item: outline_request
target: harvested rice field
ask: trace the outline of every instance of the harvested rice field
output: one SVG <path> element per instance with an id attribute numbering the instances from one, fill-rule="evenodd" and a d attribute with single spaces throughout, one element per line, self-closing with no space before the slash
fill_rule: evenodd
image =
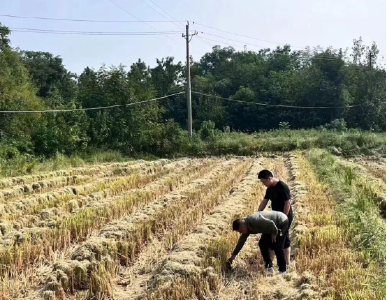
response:
<path id="1" fill-rule="evenodd" d="M 42 299 L 46 300 L 79 299 L 162 299 L 167 300 L 202 299 L 384 299 L 385 273 L 385 250 L 376 249 L 359 246 L 363 240 L 378 236 L 385 228 L 385 161 L 358 159 L 346 160 L 316 151 L 309 153 L 291 153 L 280 156 L 209 158 L 120 162 L 18 177 L 0 179 L 0 299 Z M 291 229 L 293 265 L 286 275 L 264 276 L 263 263 L 257 243 L 260 235 L 251 235 L 234 262 L 232 271 L 225 269 L 225 263 L 240 236 L 230 229 L 233 219 L 255 213 L 265 194 L 265 188 L 256 177 L 261 169 L 269 169 L 290 187 L 295 218 Z M 354 217 L 344 214 L 360 192 L 363 203 L 376 214 L 370 230 L 380 230 L 363 237 L 363 228 Z M 326 175 L 321 169 L 326 159 L 328 165 L 338 168 Z M 329 181 L 332 176 L 336 178 L 337 185 Z"/>

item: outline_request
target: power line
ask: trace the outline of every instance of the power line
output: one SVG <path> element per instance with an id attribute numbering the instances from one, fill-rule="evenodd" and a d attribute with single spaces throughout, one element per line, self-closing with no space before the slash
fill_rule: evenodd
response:
<path id="1" fill-rule="evenodd" d="M 164 16 L 166 15 L 164 15 L 157 10 L 148 3 L 146 1 L 142 0 L 140 1 L 142 2 L 147 5 L 147 6 L 153 10 L 157 13 L 164 18 L 168 19 Z"/>
<path id="2" fill-rule="evenodd" d="M 191 13 L 193 12 L 194 14 L 198 16 L 198 18 L 202 19 L 203 20 L 204 20 L 202 16 L 199 12 L 192 8 L 192 5 L 189 9 Z M 191 2 L 189 1 L 182 0 L 182 2 L 186 2 L 186 6 L 188 4 L 189 6 Z"/>
<path id="3" fill-rule="evenodd" d="M 114 2 L 115 1 L 109 0 L 107 0 L 117 7 L 123 11 L 128 14 L 133 18 L 139 21 L 143 21 L 142 20 L 138 18 L 131 13 L 127 10 Z M 156 29 L 150 26 L 152 29 L 156 30 Z"/>
<path id="4" fill-rule="evenodd" d="M 283 105 L 279 105 L 269 104 L 265 103 L 251 102 L 240 100 L 226 98 L 214 95 L 212 95 L 200 92 L 192 91 L 192 93 L 199 95 L 216 98 L 219 99 L 227 101 L 246 104 L 262 106 L 269 107 L 288 108 L 299 109 L 341 109 L 357 107 L 364 106 L 370 106 L 368 105 L 361 104 L 357 105 L 339 106 L 336 107 L 318 106 L 301 106 Z M 381 102 L 381 104 L 385 103 L 386 102 Z"/>
<path id="5" fill-rule="evenodd" d="M 247 45 L 252 46 L 256 48 L 263 49 L 263 47 L 256 45 L 251 44 L 240 41 L 232 40 L 233 41 L 241 43 L 242 45 L 231 44 L 223 41 L 220 41 L 212 39 L 202 37 L 198 36 L 199 39 L 204 39 L 202 40 L 211 41 L 220 44 L 222 44 L 233 47 L 233 48 L 238 47 L 236 48 L 242 47 Z M 282 55 L 289 56 L 286 54 L 280 53 L 276 53 L 276 55 Z M 217 35 L 214 35 L 221 38 L 228 39 Z M 203 34 L 207 34 L 208 33 L 200 32 Z M 213 47 L 212 45 L 209 46 Z"/>
<path id="6" fill-rule="evenodd" d="M 235 45 L 224 42 L 211 39 L 198 36 L 198 38 L 203 40 L 210 41 L 217 43 L 223 44 L 228 46 L 235 47 L 244 47 L 241 45 Z M 211 45 L 210 45 L 211 47 L 213 46 Z"/>
<path id="7" fill-rule="evenodd" d="M 62 21 L 77 22 L 81 22 L 102 23 L 169 23 L 176 22 L 174 21 L 152 20 L 138 20 L 134 21 L 122 20 L 102 20 L 82 19 L 78 19 L 58 18 L 45 17 L 29 16 L 24 16 L 8 15 L 0 14 L 0 17 L 16 18 L 25 19 L 34 19 L 52 21 Z"/>
<path id="8" fill-rule="evenodd" d="M 98 36 L 152 36 L 178 34 L 180 35 L 182 33 L 175 33 L 157 32 L 151 32 L 147 34 L 142 33 L 124 34 L 113 33 L 111 34 L 89 34 L 85 33 L 69 32 L 48 32 L 36 31 L 18 30 L 14 30 L 14 32 L 27 33 L 49 34 L 60 35 L 79 35 Z"/>
<path id="9" fill-rule="evenodd" d="M 77 31 L 55 30 L 42 29 L 30 28 L 11 28 L 10 27 L 11 31 L 18 32 L 40 33 L 47 34 L 67 34 L 90 35 L 114 35 L 118 36 L 141 35 L 155 35 L 176 34 L 180 34 L 183 32 L 179 31 L 165 31 L 153 32 L 155 31 L 148 32 L 144 31 L 136 32 L 118 32 L 112 31 L 114 32 L 94 31 Z"/>
<path id="10" fill-rule="evenodd" d="M 182 25 L 180 21 L 176 20 L 172 15 L 168 13 L 169 12 L 165 10 L 160 6 L 152 0 L 148 0 L 151 2 L 165 13 L 172 19 L 180 25 L 184 27 L 184 25 Z"/>
<path id="11" fill-rule="evenodd" d="M 223 30 L 209 26 L 205 25 L 195 22 L 193 22 L 194 26 L 195 24 L 197 25 L 209 28 L 223 32 L 230 34 L 256 40 L 275 44 L 280 45 L 285 45 L 287 44 L 276 43 L 278 42 L 273 42 L 256 38 L 240 34 L 238 34 Z M 267 48 L 260 45 L 253 44 L 228 38 L 214 34 L 206 33 L 207 32 L 202 32 L 200 33 L 212 36 L 217 37 L 231 41 L 232 41 L 259 48 Z M 334 58 L 329 58 L 320 57 L 316 58 L 313 59 L 337 60 Z M 300 47 L 292 47 L 299 50 L 302 52 L 307 53 L 308 53 Z M 286 54 L 276 53 L 276 55 L 288 55 Z M 384 59 L 382 58 L 378 58 L 383 61 Z M 381 55 L 382 57 L 385 55 Z"/>
<path id="12" fill-rule="evenodd" d="M 144 0 L 140 0 L 163 17 L 168 20 L 175 20 L 175 22 L 173 23 L 176 27 L 181 28 L 176 24 L 178 24 L 184 28 L 184 25 L 183 25 L 170 14 L 160 6 L 153 1 L 154 0 L 148 0 L 151 2 L 161 10 L 167 15 L 169 16 L 169 18 L 165 16 L 165 15 L 161 13 L 157 10 L 155 9 Z M 211 47 L 213 46 L 205 41 L 201 40 L 200 41 L 206 44 Z"/>
<path id="13" fill-rule="evenodd" d="M 50 21 L 61 21 L 80 22 L 103 23 L 175 23 L 179 23 L 181 26 L 181 22 L 186 22 L 183 20 L 177 20 L 172 16 L 165 10 L 152 0 L 148 0 L 151 2 L 161 10 L 171 17 L 173 20 L 168 19 L 166 20 L 139 20 L 134 21 L 124 20 L 104 20 L 82 19 L 58 18 L 45 17 L 33 16 L 24 16 L 4 14 L 0 14 L 0 17 L 14 18 L 25 19 L 34 19 Z M 235 33 L 205 25 L 197 22 L 193 22 L 194 25 L 205 27 L 216 30 L 226 33 L 247 38 L 265 42 L 280 45 L 284 45 L 286 44 L 270 41 Z M 146 4 L 153 9 L 158 13 L 164 17 L 166 17 L 149 5 L 149 4 L 142 0 Z M 384 61 L 385 54 L 380 54 L 381 58 L 378 60 Z M 201 38 L 202 40 L 206 40 L 211 41 L 210 39 Z M 133 17 L 136 18 L 135 16 L 126 11 L 128 13 Z M 292 47 L 302 49 L 304 48 L 298 47 Z M 208 42 L 207 45 L 212 46 Z M 224 44 L 228 44 L 223 42 L 222 42 Z M 256 47 L 261 47 L 260 45 Z"/>
<path id="14" fill-rule="evenodd" d="M 180 28 L 178 25 L 178 24 L 184 28 L 184 25 L 183 25 L 170 14 L 160 6 L 152 0 L 148 0 L 161 10 L 166 14 L 163 14 L 161 13 L 144 0 L 141 0 L 141 1 L 153 10 L 155 11 L 164 18 L 168 20 L 174 20 L 176 21 L 172 23 L 177 27 Z M 213 47 L 208 42 L 201 40 L 200 41 L 206 44 L 211 47 Z M 167 17 L 168 16 L 170 17 Z"/>
<path id="15" fill-rule="evenodd" d="M 152 0 L 148 0 L 151 2 L 159 8 L 169 16 L 170 16 L 170 18 L 176 21 L 176 23 L 177 21 L 179 25 L 183 26 L 184 29 L 184 25 L 183 25 L 170 14 L 157 4 Z M 211 48 L 212 46 L 212 45 L 208 43 L 207 42 L 200 39 L 200 41 L 210 46 Z M 145 1 L 143 0 L 142 0 L 143 2 Z"/>
<path id="16" fill-rule="evenodd" d="M 129 11 L 117 4 L 112 0 L 107 0 L 117 7 L 134 18 L 139 21 L 141 21 L 145 23 L 148 26 L 157 32 L 159 31 L 148 23 L 138 18 L 129 12 Z M 181 43 L 179 42 L 178 42 L 167 35 L 163 35 L 166 37 L 176 43 Z"/>
<path id="17" fill-rule="evenodd" d="M 216 37 L 231 41 L 241 43 L 247 45 L 248 45 L 259 48 L 267 48 L 265 47 L 260 45 L 248 43 L 241 41 L 233 39 L 232 39 L 218 35 L 214 34 L 208 33 L 201 31 L 201 33 L 207 35 Z"/>
<path id="18" fill-rule="evenodd" d="M 212 40 L 205 38 L 197 36 L 199 40 L 200 40 L 204 43 L 211 47 L 211 48 L 214 46 L 207 42 L 208 41 L 215 41 L 213 40 Z"/>
<path id="19" fill-rule="evenodd" d="M 0 111 L 0 113 L 9 114 L 20 114 L 39 113 L 53 113 L 70 112 L 81 111 L 102 110 L 116 108 L 123 107 L 127 107 L 139 104 L 142 104 L 156 101 L 168 98 L 174 96 L 186 93 L 184 92 L 179 92 L 177 93 L 171 94 L 161 97 L 151 99 L 132 103 L 119 105 L 114 105 L 101 107 L 85 108 L 70 109 L 52 110 L 48 110 L 26 111 Z"/>
<path id="20" fill-rule="evenodd" d="M 268 49 L 259 45 L 248 43 L 241 41 L 224 37 L 219 35 L 212 34 L 204 32 L 201 32 L 201 33 L 206 35 L 213 36 L 227 40 L 236 42 L 240 43 L 244 45 L 248 45 L 256 48 L 263 49 Z M 339 57 L 335 58 L 329 57 L 319 57 L 311 56 L 310 58 L 304 57 L 300 57 L 297 59 L 314 60 L 330 60 L 337 61 L 338 58 L 339 60 Z M 289 57 L 289 54 L 283 53 L 272 52 L 269 54 L 276 55 L 281 55 Z M 312 55 L 312 54 L 306 51 L 302 50 L 298 50 L 299 53 L 307 54 L 308 55 Z M 231 46 L 233 45 L 229 44 L 227 44 Z M 228 43 L 223 43 L 226 44 Z M 321 53 L 316 53 L 319 54 Z"/>
<path id="21" fill-rule="evenodd" d="M 177 26 L 176 21 L 170 21 L 170 19 L 168 18 L 163 14 L 157 10 L 144 0 L 140 0 L 149 7 L 160 15 L 164 18 L 165 18 L 171 22 L 176 26 Z M 150 0 L 153 4 L 163 11 L 173 19 L 175 19 L 168 14 L 170 13 L 168 13 L 158 5 L 154 2 Z M 184 26 L 183 27 L 184 29 Z"/>
<path id="22" fill-rule="evenodd" d="M 218 31 L 230 34 L 247 38 L 255 40 L 262 41 L 268 43 L 270 43 L 278 45 L 286 45 L 286 44 L 260 39 L 257 38 L 235 33 L 220 29 L 205 25 L 195 22 L 193 22 L 194 25 L 198 25 L 204 27 L 216 30 L 218 30 Z M 293 47 L 295 48 L 304 49 L 303 47 Z"/>
<path id="23" fill-rule="evenodd" d="M 193 22 L 194 25 L 198 25 L 204 27 L 220 31 L 221 32 L 243 37 L 255 40 L 261 41 L 278 45 L 286 45 L 286 43 L 280 43 L 257 38 L 241 34 L 235 33 L 228 31 L 220 29 L 206 25 L 197 22 Z M 293 45 L 293 48 L 297 49 L 297 48 L 301 50 L 305 49 L 305 47 L 294 47 Z M 386 55 L 382 55 L 380 56 L 384 56 Z"/>
<path id="24" fill-rule="evenodd" d="M 173 20 L 174 20 L 180 25 L 184 27 L 184 25 L 183 25 L 170 14 L 160 6 L 152 0 L 148 0 L 151 2 L 157 7 L 161 10 L 166 14 L 170 17 L 169 18 L 162 14 L 151 6 L 144 0 L 140 0 L 144 3 L 159 14 L 168 20 L 172 19 Z M 207 42 L 200 39 L 200 41 L 206 44 L 211 47 L 213 46 Z M 178 27 L 178 26 L 175 22 L 174 25 Z"/>

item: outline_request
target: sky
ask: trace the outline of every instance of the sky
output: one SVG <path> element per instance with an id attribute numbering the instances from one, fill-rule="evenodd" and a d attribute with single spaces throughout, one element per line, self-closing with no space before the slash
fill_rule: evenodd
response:
<path id="1" fill-rule="evenodd" d="M 35 28 L 53 30 L 134 32 L 177 31 L 172 35 L 130 36 L 103 36 L 44 34 L 20 32 L 13 32 L 11 36 L 11 44 L 24 50 L 45 51 L 61 57 L 68 70 L 80 74 L 86 66 L 97 69 L 103 64 L 109 66 L 122 64 L 128 66 L 140 59 L 153 67 L 157 60 L 171 55 L 177 61 L 185 61 L 186 52 L 185 41 L 181 35 L 185 30 L 186 20 L 190 21 L 190 29 L 198 31 L 198 35 L 194 36 L 190 44 L 190 53 L 196 62 L 215 45 L 228 46 L 232 45 L 236 50 L 244 50 L 244 44 L 248 50 L 257 51 L 261 48 L 274 48 L 279 44 L 290 44 L 293 48 L 302 49 L 307 46 L 316 47 L 351 48 L 354 39 L 362 36 L 365 45 L 370 45 L 374 40 L 379 47 L 381 57 L 386 55 L 386 0 L 264 0 L 194 0 L 61 0 L 0 0 L 0 14 L 74 19 L 139 21 L 170 20 L 182 22 L 152 23 L 99 23 L 56 21 L 11 18 L 0 16 L 0 22 L 10 28 Z M 224 30 L 220 31 L 200 25 L 204 25 Z M 232 35 L 222 31 L 240 34 Z M 242 34 L 256 39 L 245 38 Z M 384 65 L 385 61 L 379 61 Z"/>

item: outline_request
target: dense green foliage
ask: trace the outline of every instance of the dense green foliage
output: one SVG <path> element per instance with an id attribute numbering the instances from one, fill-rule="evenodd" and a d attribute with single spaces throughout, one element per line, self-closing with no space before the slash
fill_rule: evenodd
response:
<path id="1" fill-rule="evenodd" d="M 279 151 L 313 147 L 333 147 L 344 154 L 348 154 L 351 147 L 371 150 L 370 144 L 381 150 L 383 135 L 371 138 L 372 134 L 349 130 L 353 128 L 383 132 L 385 128 L 385 70 L 376 65 L 377 46 L 365 47 L 360 39 L 354 41 L 353 52 L 351 60 L 342 50 L 324 49 L 293 51 L 287 46 L 253 52 L 238 52 L 231 48 L 215 47 L 198 61 L 192 63 L 192 87 L 194 91 L 250 102 L 250 104 L 223 101 L 216 98 L 193 94 L 193 111 L 195 135 L 193 140 L 186 139 L 186 101 L 184 93 L 161 101 L 121 108 L 49 114 L 0 114 L 0 158 L 5 161 L 21 154 L 27 159 L 34 156 L 50 157 L 59 153 L 70 155 L 92 149 L 117 150 L 129 155 L 145 153 L 161 156 L 184 154 L 200 155 L 207 154 L 246 154 L 270 150 Z M 61 58 L 50 53 L 18 50 L 11 47 L 8 28 L 0 25 L 0 110 L 28 110 L 86 108 L 133 103 L 182 91 L 185 80 L 185 65 L 169 57 L 157 61 L 156 67 L 150 68 L 140 59 L 128 68 L 122 65 L 110 68 L 103 66 L 97 70 L 86 67 L 79 76 L 66 70 Z M 363 105 L 354 108 L 323 109 L 267 108 L 253 103 L 280 104 L 299 106 L 336 106 Z M 259 132 L 280 129 L 244 137 L 240 132 Z M 340 133 L 335 138 L 329 137 L 326 128 Z M 316 128 L 307 134 L 302 130 Z M 301 130 L 291 133 L 289 129 Z"/>
<path id="2" fill-rule="evenodd" d="M 337 155 L 384 155 L 386 151 L 386 137 L 384 133 L 374 133 L 357 130 L 348 130 L 344 132 L 323 129 L 315 130 L 277 130 L 248 134 L 237 132 L 223 132 L 214 128 L 214 122 L 204 122 L 202 127 L 192 139 L 188 138 L 186 131 L 179 128 L 172 122 L 168 122 L 163 126 L 158 127 L 158 135 L 153 135 L 153 144 L 159 148 L 150 149 L 160 156 L 168 157 L 191 156 L 197 157 L 219 155 L 255 155 L 265 153 L 280 153 L 299 149 L 304 150 L 318 148 L 324 148 Z M 27 155 L 11 146 L 4 144 L 0 149 L 0 176 L 7 176 L 54 170 L 61 168 L 82 166 L 88 163 L 95 163 L 126 160 L 130 158 L 144 158 L 153 159 L 157 156 L 132 153 L 125 153 L 103 149 L 90 147 L 82 151 L 78 151 L 68 155 L 58 154 L 49 158 Z"/>
<path id="3" fill-rule="evenodd" d="M 290 47 L 278 48 L 272 51 L 248 52 L 237 52 L 230 48 L 223 48 L 215 47 L 212 53 L 206 53 L 199 63 L 195 63 L 193 67 L 193 89 L 219 95 L 223 97 L 242 100 L 254 103 L 281 104 L 297 106 L 331 106 L 336 107 L 361 104 L 365 106 L 345 109 L 318 109 L 312 110 L 285 108 L 268 108 L 260 106 L 235 103 L 225 105 L 214 100 L 195 97 L 197 107 L 203 106 L 203 101 L 205 109 L 196 109 L 195 119 L 199 122 L 210 119 L 216 122 L 217 127 L 227 125 L 234 129 L 245 131 L 253 131 L 276 128 L 280 122 L 289 122 L 292 128 L 309 128 L 323 125 L 337 119 L 344 119 L 349 127 L 356 127 L 364 129 L 385 129 L 385 87 L 385 70 L 374 67 L 374 60 L 363 60 L 364 52 L 373 53 L 370 58 L 376 56 L 378 51 L 375 45 L 365 52 L 359 41 L 355 41 L 354 50 L 354 62 L 348 62 L 341 50 L 326 49 L 319 52 L 291 51 Z"/>

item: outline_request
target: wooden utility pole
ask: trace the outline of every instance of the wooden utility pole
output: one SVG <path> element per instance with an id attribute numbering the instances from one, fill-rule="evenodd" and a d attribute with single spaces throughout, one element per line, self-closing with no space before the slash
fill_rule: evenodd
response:
<path id="1" fill-rule="evenodd" d="M 192 137 L 192 109 L 191 92 L 191 88 L 190 67 L 190 59 L 189 48 L 189 44 L 191 40 L 194 35 L 197 35 L 197 32 L 191 35 L 189 33 L 189 23 L 187 20 L 186 30 L 186 34 L 184 35 L 185 34 L 181 35 L 186 39 L 186 60 L 187 76 L 186 74 L 187 80 L 187 106 L 188 126 L 188 133 L 189 137 Z"/>

